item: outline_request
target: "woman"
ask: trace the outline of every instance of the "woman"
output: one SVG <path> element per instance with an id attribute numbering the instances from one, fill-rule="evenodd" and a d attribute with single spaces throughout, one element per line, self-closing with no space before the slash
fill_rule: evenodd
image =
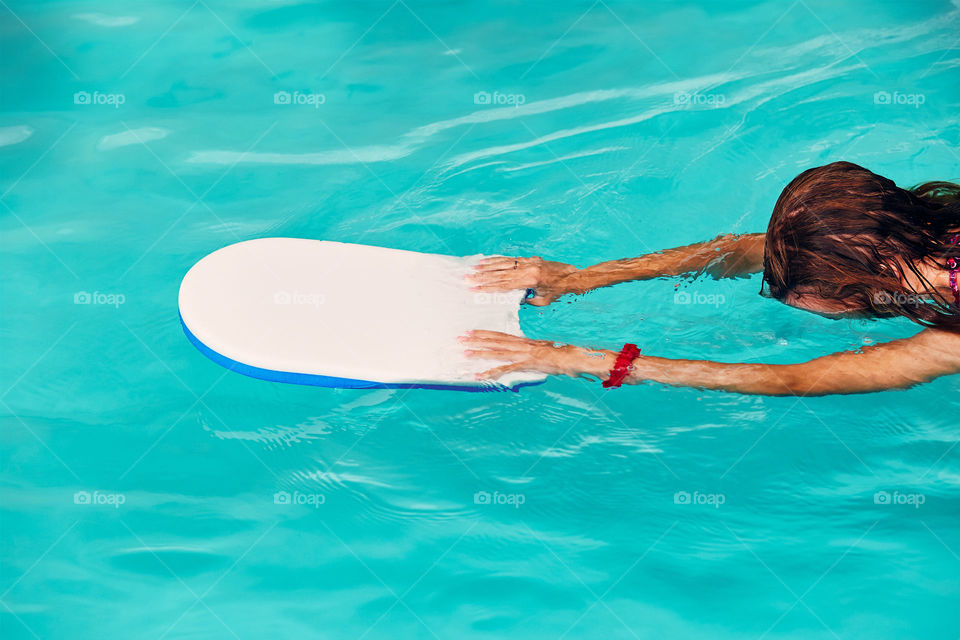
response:
<path id="1" fill-rule="evenodd" d="M 470 277 L 476 290 L 492 292 L 528 288 L 529 304 L 546 305 L 566 293 L 576 294 L 622 282 L 705 272 L 721 278 L 763 271 L 764 293 L 789 305 L 831 317 L 877 317 L 904 316 L 926 328 L 912 337 L 850 352 L 833 353 L 804 363 L 782 365 L 725 363 L 637 355 L 627 344 L 622 352 L 589 349 L 486 331 L 473 331 L 462 337 L 469 356 L 510 362 L 480 375 L 492 379 L 511 371 L 530 370 L 556 375 L 594 375 L 607 386 L 648 381 L 749 394 L 808 396 L 905 388 L 960 371 L 960 292 L 957 281 L 960 257 L 960 185 L 933 181 L 905 191 L 890 180 L 849 162 L 837 162 L 802 172 L 781 192 L 765 234 L 727 235 L 708 242 L 578 269 L 571 265 L 534 258 L 491 257 L 480 263 Z"/>

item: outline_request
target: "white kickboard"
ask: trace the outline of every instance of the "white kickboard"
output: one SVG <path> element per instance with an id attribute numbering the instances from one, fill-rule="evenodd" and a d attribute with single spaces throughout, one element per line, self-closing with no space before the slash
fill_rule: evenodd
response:
<path id="1" fill-rule="evenodd" d="M 179 311 L 187 336 L 209 358 L 238 372 L 270 380 L 336 387 L 431 387 L 487 390 L 496 385 L 474 379 L 477 373 L 505 363 L 493 360 L 468 359 L 456 337 L 471 329 L 488 329 L 522 336 L 518 313 L 524 290 L 492 294 L 473 292 L 464 277 L 482 256 L 455 257 L 336 242 L 288 238 L 266 238 L 232 244 L 203 257 L 184 277 L 179 292 Z M 545 374 L 518 371 L 499 378 L 498 385 L 512 388 L 545 380 Z"/>

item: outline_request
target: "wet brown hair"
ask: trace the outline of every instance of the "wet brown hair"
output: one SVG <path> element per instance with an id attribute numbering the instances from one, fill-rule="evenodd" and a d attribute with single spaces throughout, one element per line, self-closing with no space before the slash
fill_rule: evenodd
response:
<path id="1" fill-rule="evenodd" d="M 960 331 L 960 310 L 928 281 L 918 267 L 923 263 L 941 267 L 949 256 L 960 256 L 960 248 L 948 243 L 950 236 L 960 230 L 960 185 L 947 182 L 928 182 L 906 190 L 888 179 L 850 162 L 837 162 L 806 170 L 791 181 L 778 198 L 766 233 L 763 281 L 766 295 L 788 302 L 811 298 L 826 310 L 878 316 L 904 316 L 919 324 Z M 907 282 L 908 271 L 919 284 L 915 290 Z"/>

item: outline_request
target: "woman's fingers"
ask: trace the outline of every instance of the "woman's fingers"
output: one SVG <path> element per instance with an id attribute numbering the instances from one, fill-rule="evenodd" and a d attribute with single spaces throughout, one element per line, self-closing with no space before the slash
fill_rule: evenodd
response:
<path id="1" fill-rule="evenodd" d="M 475 271 L 466 275 L 465 279 L 470 282 L 477 283 L 487 283 L 499 281 L 516 283 L 522 282 L 526 285 L 535 285 L 537 281 L 537 273 L 533 268 L 521 268 L 516 269 Z"/>
<path id="2" fill-rule="evenodd" d="M 521 282 L 525 285 L 528 281 L 532 284 L 535 279 L 532 275 L 521 271 L 516 271 L 511 270 L 505 271 L 475 272 L 464 277 L 468 282 L 477 285 L 486 285 L 503 283 L 508 284 L 517 284 Z"/>
<path id="3" fill-rule="evenodd" d="M 496 272 L 477 274 L 468 277 L 468 282 L 476 287 L 505 287 L 516 289 L 535 286 L 534 278 L 526 274 L 510 271 L 512 272 Z"/>
<path id="4" fill-rule="evenodd" d="M 534 343 L 528 339 L 492 331 L 479 330 L 467 333 L 459 339 L 466 347 L 464 353 L 467 357 L 502 360 L 513 362 L 517 362 L 528 358 Z"/>
<path id="5" fill-rule="evenodd" d="M 541 276 L 540 265 L 543 261 L 539 258 L 525 258 L 491 257 L 481 261 L 474 267 L 474 271 L 466 276 L 466 280 L 473 285 L 471 289 L 479 291 L 492 291 L 496 292 L 520 289 L 535 289 L 539 286 Z M 541 307 L 550 301 L 546 299 L 542 299 L 532 303 Z"/>
<path id="6" fill-rule="evenodd" d="M 523 337 L 497 331 L 483 330 L 473 330 L 465 333 L 463 337 L 464 342 L 481 344 L 496 343 L 506 345 L 522 345 L 529 346 L 532 342 L 530 339 Z"/>
<path id="7" fill-rule="evenodd" d="M 523 369 L 524 365 L 521 363 L 511 363 L 513 364 L 504 365 L 496 367 L 480 373 L 476 374 L 476 379 L 493 379 L 501 377 L 507 373 Z"/>
<path id="8" fill-rule="evenodd" d="M 504 357 L 509 360 L 515 360 L 520 357 L 524 357 L 529 351 L 529 347 L 522 345 L 515 345 L 491 341 L 475 341 L 466 341 L 464 354 L 469 357 Z M 490 356 L 490 352 L 495 355 Z"/>
<path id="9" fill-rule="evenodd" d="M 466 276 L 469 280 L 476 280 L 486 278 L 497 278 L 522 277 L 536 284 L 540 271 L 537 259 L 523 258 L 497 258 L 481 262 L 474 266 L 473 271 Z"/>
<path id="10" fill-rule="evenodd" d="M 509 371 L 523 370 L 538 371 L 550 374 L 566 373 L 571 370 L 567 356 L 568 348 L 548 348 L 560 346 L 547 341 L 535 340 L 494 331 L 484 330 L 475 330 L 468 332 L 459 339 L 469 347 L 464 352 L 465 357 L 503 361 L 509 363 L 492 369 L 482 374 L 489 377 L 498 376 Z"/>
<path id="11" fill-rule="evenodd" d="M 529 258 L 524 257 L 492 256 L 480 260 L 475 267 L 475 269 L 489 270 L 506 269 L 513 269 L 515 265 L 519 267 L 528 266 L 540 260 L 536 257 Z"/>
<path id="12" fill-rule="evenodd" d="M 501 256 L 482 259 L 473 268 L 478 271 L 491 271 L 509 269 L 513 269 L 514 264 L 519 264 L 522 259 L 520 258 L 512 258 Z"/>
<path id="13" fill-rule="evenodd" d="M 477 349 L 469 349 L 464 351 L 464 355 L 471 358 L 494 360 L 501 360 L 509 362 L 518 362 L 526 358 L 526 354 L 522 352 L 510 350 L 493 348 L 481 348 Z"/>

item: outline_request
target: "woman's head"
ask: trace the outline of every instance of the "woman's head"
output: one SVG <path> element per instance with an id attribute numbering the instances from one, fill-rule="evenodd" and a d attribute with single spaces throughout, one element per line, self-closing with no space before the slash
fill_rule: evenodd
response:
<path id="1" fill-rule="evenodd" d="M 766 233 L 764 256 L 764 283 L 769 295 L 794 306 L 825 314 L 855 314 L 873 316 L 903 315 L 923 325 L 960 329 L 960 310 L 926 276 L 949 256 L 960 255 L 960 249 L 948 243 L 949 237 L 960 230 L 960 185 L 933 181 L 905 191 L 890 180 L 849 162 L 837 162 L 804 171 L 783 190 L 776 204 Z"/>

